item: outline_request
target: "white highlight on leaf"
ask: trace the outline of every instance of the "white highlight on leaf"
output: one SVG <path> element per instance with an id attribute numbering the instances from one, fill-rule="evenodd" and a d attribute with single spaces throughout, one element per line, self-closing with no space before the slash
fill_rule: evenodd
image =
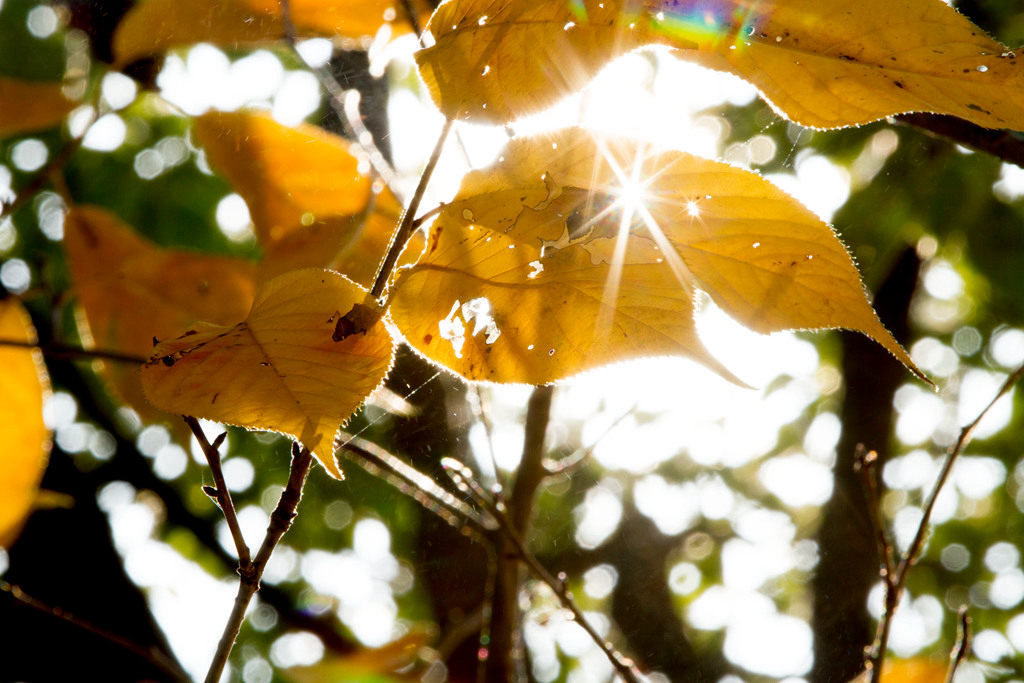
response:
<path id="1" fill-rule="evenodd" d="M 462 303 L 457 299 L 453 304 L 449 314 L 443 319 L 439 321 L 438 325 L 441 338 L 451 343 L 456 358 L 463 358 L 461 353 L 465 340 L 465 327 L 461 319 L 457 316 Z"/>

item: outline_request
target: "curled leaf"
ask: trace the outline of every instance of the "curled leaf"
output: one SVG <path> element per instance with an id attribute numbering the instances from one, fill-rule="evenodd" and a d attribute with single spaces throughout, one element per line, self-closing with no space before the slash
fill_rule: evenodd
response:
<path id="1" fill-rule="evenodd" d="M 729 314 L 760 333 L 789 329 L 847 328 L 864 332 L 917 372 L 908 355 L 876 318 L 850 257 L 829 226 L 789 196 L 753 172 L 679 152 L 657 152 L 638 142 L 593 135 L 578 128 L 512 142 L 499 165 L 467 175 L 456 198 L 438 214 L 421 261 L 400 273 L 390 313 L 410 344 L 429 357 L 470 379 L 538 384 L 554 381 L 600 365 L 633 357 L 669 354 L 685 355 L 736 381 L 705 349 L 696 332 L 693 316 L 695 290 L 703 290 Z"/>
<path id="2" fill-rule="evenodd" d="M 197 324 L 182 336 L 159 344 L 141 374 L 147 398 L 160 409 L 255 429 L 275 431 L 292 436 L 311 450 L 326 470 L 338 479 L 342 476 L 332 452 L 337 429 L 382 381 L 392 363 L 394 344 L 383 323 L 337 342 L 332 338 L 338 318 L 364 300 L 364 290 L 336 272 L 319 269 L 303 269 L 279 276 L 261 286 L 247 318 L 232 326 Z"/>
<path id="3" fill-rule="evenodd" d="M 440 7 L 428 24 L 437 44 L 417 54 L 421 72 L 436 103 L 448 117 L 504 122 L 546 107 L 567 94 L 579 90 L 610 60 L 645 44 L 673 47 L 676 55 L 714 69 L 731 72 L 753 83 L 783 115 L 804 126 L 831 128 L 861 124 L 896 114 L 917 111 L 950 114 L 989 128 L 1024 129 L 1024 59 L 987 35 L 947 4 L 933 0 L 907 0 L 896 3 L 880 0 L 785 0 L 693 2 L 670 0 L 576 0 L 554 3 L 507 0 L 451 0 Z"/>

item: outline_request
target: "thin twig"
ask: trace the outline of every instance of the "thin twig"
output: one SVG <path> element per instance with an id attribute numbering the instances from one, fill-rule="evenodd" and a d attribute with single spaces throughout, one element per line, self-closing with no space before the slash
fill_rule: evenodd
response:
<path id="1" fill-rule="evenodd" d="M 250 551 L 243 537 L 231 496 L 223 474 L 219 447 L 226 435 L 226 432 L 217 437 L 214 443 L 210 443 L 195 417 L 189 416 L 182 417 L 199 443 L 210 468 L 214 481 L 215 487 L 204 487 L 205 491 L 215 499 L 223 514 L 235 546 L 238 558 L 238 571 L 243 576 L 251 570 L 251 562 Z"/>
<path id="2" fill-rule="evenodd" d="M 998 401 L 1011 390 L 1024 374 L 1024 364 L 1008 377 L 996 395 L 974 420 L 963 428 L 954 446 L 950 449 L 936 483 L 924 508 L 923 515 L 915 537 L 904 556 L 897 571 L 900 590 L 905 585 L 907 570 L 915 563 L 922 548 L 929 521 L 939 494 L 953 468 L 955 462 L 970 440 L 978 425 Z"/>
<path id="3" fill-rule="evenodd" d="M 628 683 L 638 683 L 640 675 L 632 661 L 616 650 L 612 644 L 604 639 L 588 621 L 583 613 L 577 606 L 563 579 L 554 577 L 536 558 L 527 548 L 514 528 L 505 509 L 494 502 L 472 477 L 472 472 L 452 458 L 445 458 L 442 463 L 453 480 L 460 489 L 473 496 L 478 503 L 494 516 L 502 533 L 511 541 L 516 552 L 529 569 L 537 578 L 550 587 L 564 608 L 568 610 L 576 621 L 599 647 L 622 678 Z"/>
<path id="4" fill-rule="evenodd" d="M 461 531 L 470 524 L 475 538 L 483 543 L 480 534 L 497 526 L 495 521 L 441 487 L 432 478 L 370 441 L 342 432 L 340 436 L 339 454 L 349 455 L 350 462 L 394 485 L 401 492 L 410 496 L 427 510 Z"/>
<path id="5" fill-rule="evenodd" d="M 0 579 L 0 592 L 7 594 L 16 601 L 45 615 L 61 620 L 90 633 L 148 662 L 175 680 L 184 681 L 190 680 L 186 673 L 172 660 L 156 647 L 150 648 L 143 647 L 122 636 L 104 629 L 61 608 L 53 607 L 25 593 L 20 587 Z"/>
<path id="6" fill-rule="evenodd" d="M 5 207 L 4 202 L 0 201 L 0 215 L 13 214 L 32 198 L 42 189 L 53 174 L 63 169 L 83 143 L 87 131 L 99 116 L 98 108 L 94 107 L 91 117 L 84 127 L 82 134 L 68 141 L 57 154 L 46 164 L 20 189 L 11 203 Z"/>
<path id="7" fill-rule="evenodd" d="M 971 636 L 970 627 L 971 621 L 968 613 L 967 604 L 961 606 L 958 612 L 958 632 L 956 645 L 951 653 L 951 660 L 945 683 L 952 683 L 958 668 L 970 653 L 970 646 Z"/>
<path id="8" fill-rule="evenodd" d="M 878 683 L 881 678 L 891 624 L 905 588 L 910 570 L 917 561 L 923 548 L 931 517 L 938 497 L 947 481 L 957 459 L 962 454 L 979 424 L 998 401 L 1011 391 L 1024 375 L 1024 364 L 1009 375 L 997 393 L 975 419 L 961 429 L 958 439 L 948 451 L 941 470 L 925 504 L 921 520 L 912 541 L 894 569 L 887 572 L 884 578 L 885 604 L 875 641 L 867 655 L 867 664 L 871 671 L 871 683 Z"/>
<path id="9" fill-rule="evenodd" d="M 45 355 L 65 359 L 89 359 L 104 360 L 136 364 L 145 364 L 149 359 L 140 356 L 111 350 L 87 349 L 76 346 L 53 342 L 45 344 L 40 344 L 18 340 L 0 339 L 0 346 L 33 349 L 37 349 Z"/>
<path id="10" fill-rule="evenodd" d="M 379 298 L 383 293 L 388 283 L 391 274 L 405 245 L 412 233 L 412 223 L 430 178 L 438 162 L 443 148 L 453 124 L 453 119 L 446 119 L 436 144 L 421 175 L 417 186 L 408 206 L 404 212 L 385 257 L 379 268 L 370 292 L 372 297 Z"/>
<path id="11" fill-rule="evenodd" d="M 258 590 L 264 569 L 274 549 L 292 523 L 312 461 L 312 453 L 307 449 L 293 443 L 289 479 L 271 516 L 269 525 L 262 544 L 251 566 L 251 571 L 241 575 L 234 604 L 205 680 L 209 683 L 217 683 L 220 679 L 244 618 L 246 610 L 253 596 Z"/>
<path id="12" fill-rule="evenodd" d="M 862 483 L 867 500 L 868 513 L 875 535 L 879 557 L 883 565 L 882 569 L 883 577 L 891 577 L 895 566 L 893 549 L 881 516 L 881 508 L 878 481 L 878 455 L 876 451 L 866 449 L 863 444 L 857 444 L 854 467 L 856 472 L 861 476 Z"/>
<path id="13" fill-rule="evenodd" d="M 397 195 L 395 180 L 397 175 L 391 165 L 373 141 L 373 137 L 365 127 L 358 109 L 358 90 L 346 90 L 325 66 L 313 66 L 306 62 L 297 48 L 297 30 L 292 18 L 290 0 L 279 0 L 286 43 L 298 58 L 313 74 L 328 97 L 328 103 L 339 119 L 345 134 L 351 138 L 361 147 L 372 167 L 388 187 Z M 352 103 L 346 106 L 350 99 Z"/>

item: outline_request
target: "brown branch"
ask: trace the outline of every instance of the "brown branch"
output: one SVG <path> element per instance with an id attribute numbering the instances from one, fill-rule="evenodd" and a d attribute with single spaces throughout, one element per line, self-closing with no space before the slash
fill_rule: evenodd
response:
<path id="1" fill-rule="evenodd" d="M 863 444 L 858 444 L 855 456 L 854 470 L 860 475 L 866 498 L 870 521 L 875 535 L 879 557 L 882 563 L 882 577 L 892 576 L 894 569 L 894 558 L 893 547 L 889 539 L 881 514 L 881 503 L 879 493 L 878 476 L 878 454 L 874 451 L 868 451 Z"/>
<path id="2" fill-rule="evenodd" d="M 297 30 L 293 21 L 290 0 L 279 0 L 284 31 L 285 42 L 303 64 L 312 72 L 327 95 L 328 103 L 340 122 L 344 133 L 358 144 L 363 150 L 373 168 L 388 186 L 394 191 L 396 173 L 381 151 L 374 142 L 372 134 L 366 129 L 358 110 L 358 99 L 349 98 L 353 94 L 358 96 L 358 90 L 346 90 L 325 66 L 315 67 L 308 64 L 297 49 Z M 347 106 L 348 101 L 354 102 L 351 106 Z"/>
<path id="3" fill-rule="evenodd" d="M 962 119 L 947 115 L 920 113 L 911 113 L 894 117 L 896 121 L 936 134 L 973 149 L 990 154 L 1005 161 L 1024 167 L 1024 139 L 1010 130 L 994 130 L 981 127 Z"/>
<path id="4" fill-rule="evenodd" d="M 174 680 L 185 681 L 190 680 L 186 673 L 172 660 L 168 659 L 158 648 L 145 648 L 122 636 L 100 627 L 61 608 L 51 606 L 24 592 L 19 586 L 0 579 L 0 592 L 8 595 L 14 600 L 54 619 L 62 620 L 76 627 L 84 630 L 148 662 L 165 673 Z"/>
<path id="5" fill-rule="evenodd" d="M 640 674 L 633 663 L 616 649 L 610 642 L 604 639 L 588 621 L 583 613 L 575 603 L 562 575 L 557 578 L 550 573 L 526 547 L 516 530 L 504 506 L 494 502 L 484 489 L 473 479 L 471 471 L 453 458 L 445 458 L 442 463 L 445 467 L 446 471 L 460 489 L 472 495 L 475 500 L 492 514 L 499 524 L 499 529 L 509 541 L 517 554 L 534 576 L 550 587 L 563 607 L 572 613 L 574 619 L 601 650 L 618 673 L 628 683 L 638 683 Z"/>
<path id="6" fill-rule="evenodd" d="M 20 189 L 11 203 L 5 209 L 4 202 L 0 201 L 0 214 L 12 214 L 18 210 L 33 197 L 44 187 L 51 176 L 64 168 L 83 143 L 86 132 L 97 119 L 99 115 L 97 108 L 93 106 L 93 113 L 83 130 L 82 134 L 68 141 L 57 154 L 32 177 L 27 184 Z"/>
<path id="7" fill-rule="evenodd" d="M 958 612 L 958 633 L 956 645 L 950 655 L 951 659 L 950 665 L 946 679 L 946 683 L 953 683 L 957 671 L 960 665 L 968 655 L 970 651 L 970 642 L 971 638 L 970 627 L 971 621 L 968 613 L 967 604 L 961 606 Z"/>
<path id="8" fill-rule="evenodd" d="M 403 214 L 398 227 L 393 237 L 387 253 L 377 272 L 370 294 L 373 298 L 378 298 L 383 294 L 401 252 L 412 233 L 412 224 L 428 182 L 438 162 L 443 148 L 453 124 L 453 119 L 446 119 L 434 148 L 420 177 L 419 181 L 409 205 Z"/>
<path id="9" fill-rule="evenodd" d="M 213 444 L 209 442 L 197 419 L 191 416 L 183 416 L 184 420 L 199 443 L 210 468 L 215 483 L 215 487 L 204 487 L 205 491 L 213 497 L 223 514 L 235 546 L 238 558 L 238 572 L 244 576 L 251 568 L 250 552 L 242 534 L 232 499 L 223 474 L 219 447 L 223 442 L 226 432 L 219 435 Z"/>
<path id="10" fill-rule="evenodd" d="M 259 590 L 261 577 L 273 551 L 293 521 L 302 494 L 302 490 L 312 462 L 311 451 L 294 443 L 289 479 L 273 512 L 263 542 L 248 572 L 241 573 L 238 590 L 233 607 L 206 677 L 206 683 L 215 683 L 219 681 L 245 616 L 246 610 L 254 594 Z"/>
<path id="11" fill-rule="evenodd" d="M 0 346 L 34 349 L 38 349 L 45 355 L 65 359 L 91 359 L 138 364 L 145 364 L 149 359 L 140 356 L 112 350 L 88 349 L 76 346 L 53 342 L 46 344 L 40 344 L 18 340 L 0 339 Z"/>
<path id="12" fill-rule="evenodd" d="M 910 569 L 915 565 L 924 546 L 924 541 L 929 529 L 929 523 L 937 499 L 949 477 L 955 463 L 966 447 L 978 425 L 1001 398 L 1008 394 L 1024 375 L 1024 364 L 1009 375 L 997 393 L 975 419 L 961 429 L 958 439 L 948 451 L 943 466 L 926 502 L 921 519 L 913 539 L 894 570 L 884 576 L 885 598 L 884 612 L 880 621 L 875 642 L 867 656 L 867 664 L 871 671 L 871 683 L 880 682 L 891 624 L 905 588 Z"/>

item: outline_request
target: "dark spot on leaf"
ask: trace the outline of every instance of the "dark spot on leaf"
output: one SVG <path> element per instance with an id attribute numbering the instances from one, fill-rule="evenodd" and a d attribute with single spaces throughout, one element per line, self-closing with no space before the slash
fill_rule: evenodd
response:
<path id="1" fill-rule="evenodd" d="M 423 343 L 426 344 L 430 344 L 433 338 L 431 334 L 426 334 L 423 338 Z"/>
<path id="2" fill-rule="evenodd" d="M 848 61 L 856 61 L 856 60 L 853 56 L 845 54 L 839 54 L 838 57 L 843 60 Z"/>
<path id="3" fill-rule="evenodd" d="M 188 330 L 181 336 L 189 336 L 197 334 L 197 330 Z"/>
<path id="4" fill-rule="evenodd" d="M 154 347 L 158 345 L 159 343 L 159 341 L 156 336 L 153 336 L 152 339 L 152 343 Z"/>
<path id="5" fill-rule="evenodd" d="M 215 404 L 220 392 L 215 392 L 211 399 L 211 405 Z"/>
<path id="6" fill-rule="evenodd" d="M 161 358 L 161 362 L 166 366 L 170 367 L 175 364 L 175 360 L 172 356 L 168 355 Z"/>
<path id="7" fill-rule="evenodd" d="M 896 80 L 898 81 L 894 81 L 894 85 L 897 87 L 902 89 L 905 88 L 904 84 L 900 81 Z"/>

